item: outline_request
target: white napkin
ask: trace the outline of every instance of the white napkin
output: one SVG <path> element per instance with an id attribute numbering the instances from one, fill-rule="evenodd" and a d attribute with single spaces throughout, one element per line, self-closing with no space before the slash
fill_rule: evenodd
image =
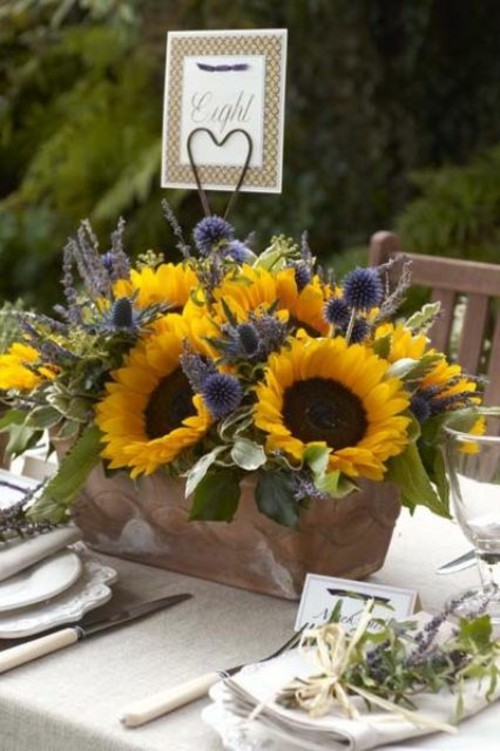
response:
<path id="1" fill-rule="evenodd" d="M 312 671 L 311 662 L 295 650 L 286 653 L 273 660 L 246 667 L 228 682 L 216 684 L 210 692 L 212 699 L 218 703 L 223 702 L 227 710 L 242 717 L 248 717 L 253 707 L 264 701 L 265 706 L 254 721 L 267 729 L 276 737 L 308 751 L 362 751 L 409 738 L 424 735 L 435 731 L 416 726 L 401 716 L 382 711 L 367 712 L 362 701 L 355 700 L 357 707 L 363 714 L 361 718 L 352 720 L 339 713 L 313 719 L 304 711 L 284 708 L 273 701 L 272 697 L 295 677 L 308 677 Z M 414 700 L 419 710 L 433 720 L 443 723 L 453 723 L 457 696 L 444 691 L 437 694 L 423 694 Z M 484 696 L 485 683 L 480 691 L 477 681 L 469 681 L 464 692 L 464 718 L 475 714 L 488 705 Z M 500 685 L 495 692 L 495 700 L 500 696 Z"/>
<path id="2" fill-rule="evenodd" d="M 5 542 L 0 542 L 0 582 L 20 572 L 80 539 L 82 535 L 80 530 L 72 524 L 45 532 L 29 538 L 20 539 L 16 538 Z"/>

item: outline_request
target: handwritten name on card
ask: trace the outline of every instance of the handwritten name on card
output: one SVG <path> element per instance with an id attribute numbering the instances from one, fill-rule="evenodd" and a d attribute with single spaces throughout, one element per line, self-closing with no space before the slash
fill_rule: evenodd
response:
<path id="1" fill-rule="evenodd" d="M 321 625 L 327 622 L 336 604 L 340 601 L 342 605 L 340 622 L 349 630 L 355 629 L 367 600 L 374 599 L 373 617 L 387 620 L 393 618 L 397 620 L 404 619 L 413 614 L 417 608 L 418 598 L 416 591 L 404 589 L 311 574 L 307 574 L 296 620 L 295 629 L 300 629 L 304 624 Z"/>

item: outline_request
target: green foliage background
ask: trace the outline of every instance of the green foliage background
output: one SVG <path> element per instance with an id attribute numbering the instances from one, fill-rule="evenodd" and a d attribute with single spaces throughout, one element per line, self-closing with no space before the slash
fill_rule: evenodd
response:
<path id="1" fill-rule="evenodd" d="M 307 228 L 314 251 L 326 261 L 341 259 L 343 249 L 365 245 L 373 230 L 397 227 L 409 249 L 498 260 L 500 162 L 500 4 L 495 0 L 406 0 L 402 3 L 379 0 L 241 0 L 38 0 L 5 0 L 0 7 L 0 296 L 13 300 L 18 296 L 47 309 L 58 299 L 61 249 L 82 218 L 90 217 L 104 248 L 119 215 L 127 219 L 126 240 L 132 254 L 153 247 L 176 259 L 172 236 L 161 214 L 160 201 L 165 194 L 188 232 L 201 214 L 196 192 L 160 191 L 159 180 L 165 34 L 169 29 L 263 28 L 286 27 L 289 31 L 284 187 L 282 196 L 242 194 L 233 218 L 242 236 L 255 229 L 261 248 L 276 231 L 298 236 Z M 227 194 L 214 197 L 215 209 L 223 207 Z"/>

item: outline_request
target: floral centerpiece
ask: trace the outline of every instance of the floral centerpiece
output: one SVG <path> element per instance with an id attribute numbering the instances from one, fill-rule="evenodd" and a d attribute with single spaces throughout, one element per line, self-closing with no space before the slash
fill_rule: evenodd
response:
<path id="1" fill-rule="evenodd" d="M 16 450 L 21 453 L 44 430 L 71 445 L 55 476 L 46 483 L 28 513 L 35 519 L 63 522 L 91 470 L 99 463 L 109 475 L 126 472 L 132 480 L 159 473 L 183 479 L 192 520 L 231 521 L 237 514 L 242 479 L 255 477 L 255 500 L 259 511 L 281 525 L 299 527 L 302 510 L 315 500 L 328 505 L 356 492 L 360 481 L 389 482 L 399 486 L 402 503 L 412 509 L 421 503 L 440 515 L 448 515 L 447 487 L 436 436 L 450 412 L 480 403 L 477 383 L 430 346 L 426 333 L 439 311 L 429 304 L 406 320 L 397 320 L 397 309 L 411 280 L 408 265 L 361 268 L 354 269 L 342 279 L 318 267 L 305 235 L 299 243 L 277 236 L 259 256 L 235 235 L 232 225 L 218 216 L 205 217 L 193 230 L 193 247 L 188 246 L 174 217 L 166 206 L 184 260 L 178 263 L 165 262 L 162 255 L 149 251 L 132 263 L 123 246 L 123 221 L 112 235 L 111 247 L 102 253 L 88 221 L 64 249 L 62 282 L 66 303 L 55 308 L 56 318 L 31 312 L 20 313 L 23 335 L 0 359 L 0 388 L 3 401 L 12 408 L 2 422 L 16 432 Z"/>

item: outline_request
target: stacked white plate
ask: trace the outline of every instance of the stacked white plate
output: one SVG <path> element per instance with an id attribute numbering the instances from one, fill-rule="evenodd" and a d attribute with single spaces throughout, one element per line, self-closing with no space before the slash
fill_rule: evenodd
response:
<path id="1" fill-rule="evenodd" d="M 111 599 L 112 591 L 109 585 L 116 580 L 116 570 L 104 565 L 78 540 L 81 535 L 75 527 L 68 525 L 35 536 L 22 539 L 16 538 L 0 543 L 0 639 L 14 639 L 36 634 L 63 624 L 80 620 L 85 613 Z M 0 470 L 0 508 L 5 508 L 22 498 L 22 490 L 15 490 L 12 486 L 26 488 L 35 484 L 32 480 Z"/>

